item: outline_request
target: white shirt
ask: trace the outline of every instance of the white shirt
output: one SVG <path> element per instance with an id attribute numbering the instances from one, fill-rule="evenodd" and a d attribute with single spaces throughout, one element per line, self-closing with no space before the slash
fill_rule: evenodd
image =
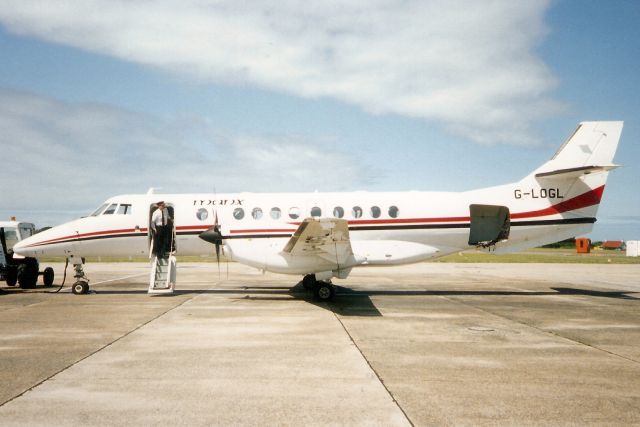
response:
<path id="1" fill-rule="evenodd" d="M 169 217 L 167 208 L 162 208 L 164 209 L 157 208 L 152 215 L 152 219 L 151 221 L 152 227 L 155 231 L 157 225 L 158 226 L 167 225 L 167 221 Z M 163 212 L 164 214 L 164 219 L 163 216 Z"/>

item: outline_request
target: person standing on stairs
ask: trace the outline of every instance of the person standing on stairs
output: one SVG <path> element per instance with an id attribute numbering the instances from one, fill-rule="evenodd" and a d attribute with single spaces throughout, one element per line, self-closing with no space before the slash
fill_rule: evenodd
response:
<path id="1" fill-rule="evenodd" d="M 164 201 L 159 201 L 157 204 L 157 208 L 152 215 L 151 225 L 153 234 L 154 244 L 153 251 L 157 257 L 164 258 L 167 251 L 167 245 L 169 238 L 169 229 L 168 225 L 170 220 L 169 213 Z"/>

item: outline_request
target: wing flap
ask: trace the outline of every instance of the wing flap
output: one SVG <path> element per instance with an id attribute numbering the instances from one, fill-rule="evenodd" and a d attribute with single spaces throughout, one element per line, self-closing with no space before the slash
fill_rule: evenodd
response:
<path id="1" fill-rule="evenodd" d="M 293 255 L 300 256 L 316 256 L 331 262 L 335 262 L 339 265 L 343 265 L 353 254 L 349 237 L 348 223 L 345 219 L 325 218 L 316 219 L 314 218 L 308 218 L 303 221 L 284 247 L 283 252 Z"/>

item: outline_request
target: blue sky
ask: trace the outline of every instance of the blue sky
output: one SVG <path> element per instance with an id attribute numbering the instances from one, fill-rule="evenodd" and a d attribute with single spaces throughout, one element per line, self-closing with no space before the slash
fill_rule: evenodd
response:
<path id="1" fill-rule="evenodd" d="M 625 166 L 611 174 L 592 239 L 640 239 L 640 198 L 634 188 L 640 180 L 639 116 L 640 34 L 640 3 L 633 1 L 589 2 L 567 1 L 538 2 L 414 1 L 329 2 L 311 7 L 305 2 L 262 3 L 182 1 L 154 3 L 94 0 L 47 3 L 8 0 L 0 10 L 0 143 L 5 161 L 1 171 L 0 218 L 13 214 L 49 226 L 87 213 L 110 195 L 145 191 L 150 187 L 161 187 L 164 192 L 234 191 L 465 190 L 518 180 L 548 159 L 580 120 L 625 120 L 625 126 L 616 161 Z"/>

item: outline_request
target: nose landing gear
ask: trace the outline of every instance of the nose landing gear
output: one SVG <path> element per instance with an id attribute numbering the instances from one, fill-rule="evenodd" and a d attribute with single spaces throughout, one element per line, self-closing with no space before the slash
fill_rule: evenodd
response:
<path id="1" fill-rule="evenodd" d="M 77 295 L 83 294 L 87 294 L 89 291 L 89 280 L 86 276 L 83 270 L 82 266 L 83 260 L 73 258 L 72 260 L 74 267 L 75 272 L 74 277 L 76 280 L 72 287 L 72 292 Z"/>

